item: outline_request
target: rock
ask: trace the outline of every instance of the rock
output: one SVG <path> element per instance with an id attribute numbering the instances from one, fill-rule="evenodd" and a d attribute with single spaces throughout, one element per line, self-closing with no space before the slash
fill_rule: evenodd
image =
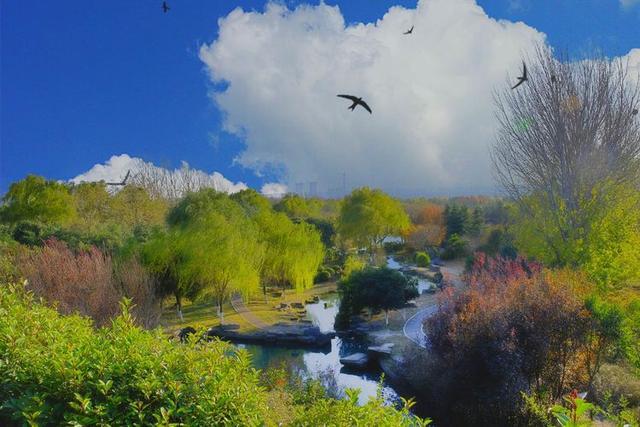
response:
<path id="1" fill-rule="evenodd" d="M 367 352 L 371 357 L 381 357 L 390 356 L 392 352 L 394 345 L 393 343 L 384 343 L 384 344 L 377 346 L 372 346 L 368 347 Z"/>
<path id="2" fill-rule="evenodd" d="M 364 353 L 354 353 L 354 354 L 341 358 L 340 359 L 340 363 L 347 367 L 354 368 L 363 368 L 367 366 L 369 362 L 368 356 Z"/>
<path id="3" fill-rule="evenodd" d="M 219 328 L 223 330 L 237 330 L 241 327 L 240 326 L 239 324 L 228 323 L 230 324 L 225 324 L 219 325 Z"/>
<path id="4" fill-rule="evenodd" d="M 189 336 L 195 333 L 197 331 L 192 327 L 189 326 L 184 328 L 180 329 L 177 335 L 180 340 L 180 342 L 184 342 L 183 343 L 187 341 Z"/>

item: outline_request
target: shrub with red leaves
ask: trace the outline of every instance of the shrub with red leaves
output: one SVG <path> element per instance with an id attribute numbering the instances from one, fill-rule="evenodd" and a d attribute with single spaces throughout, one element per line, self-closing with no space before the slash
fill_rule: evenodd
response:
<path id="1" fill-rule="evenodd" d="M 546 278 L 541 265 L 522 259 L 488 258 L 482 254 L 477 254 L 470 272 L 466 276 L 468 287 L 457 294 L 451 287 L 443 293 L 438 312 L 424 323 L 432 350 L 415 357 L 412 363 L 422 365 L 422 377 L 414 385 L 422 394 L 432 414 L 439 415 L 455 424 L 475 424 L 492 423 L 497 419 L 508 420 L 514 426 L 521 415 L 522 403 L 521 392 L 544 393 L 552 399 L 558 398 L 575 386 L 584 385 L 587 369 L 581 356 L 589 344 L 590 318 L 583 301 L 567 287 Z"/>
<path id="2" fill-rule="evenodd" d="M 63 314 L 78 313 L 92 318 L 99 327 L 119 313 L 119 301 L 124 297 L 131 298 L 135 306 L 132 312 L 141 325 L 149 327 L 154 325 L 158 318 L 158 306 L 151 282 L 143 268 L 134 260 L 129 261 L 115 272 L 111 257 L 93 246 L 87 250 L 74 252 L 63 242 L 49 238 L 42 247 L 29 251 L 18 258 L 18 268 L 21 274 L 28 282 L 28 288 L 36 295 L 53 304 Z"/>

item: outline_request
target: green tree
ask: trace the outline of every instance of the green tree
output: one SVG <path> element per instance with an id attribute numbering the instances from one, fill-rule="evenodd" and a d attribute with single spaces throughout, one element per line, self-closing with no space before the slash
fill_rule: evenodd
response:
<path id="1" fill-rule="evenodd" d="M 534 195 L 522 199 L 513 211 L 513 224 L 510 228 L 514 234 L 516 246 L 528 255 L 536 258 L 551 266 L 561 266 L 565 265 L 583 268 L 598 285 L 604 288 L 637 282 L 640 278 L 640 253 L 637 249 L 640 244 L 640 191 L 615 184 L 602 183 L 588 198 L 580 200 L 578 209 L 582 215 L 580 219 L 587 228 L 576 228 L 571 225 L 573 215 L 560 199 L 553 203 L 548 203 L 543 199 Z M 556 210 L 555 206 L 559 206 L 560 212 L 550 213 Z"/>
<path id="2" fill-rule="evenodd" d="M 546 46 L 539 46 L 535 56 L 528 62 L 530 75 L 538 76 L 516 91 L 506 88 L 496 96 L 498 131 L 492 155 L 496 177 L 503 190 L 516 204 L 515 233 L 517 242 L 527 255 L 534 256 L 552 265 L 585 267 L 597 281 L 610 284 L 636 281 L 638 275 L 626 267 L 637 263 L 637 249 L 631 254 L 630 247 L 637 247 L 638 225 L 637 218 L 640 175 L 640 120 L 635 114 L 640 96 L 640 87 L 630 82 L 628 64 L 602 57 L 581 62 L 559 57 Z M 524 131 L 518 128 L 518 118 L 530 118 L 530 126 Z"/>
<path id="3" fill-rule="evenodd" d="M 223 321 L 223 304 L 237 291 L 246 297 L 259 289 L 260 269 L 263 261 L 264 247 L 258 240 L 256 226 L 244 216 L 229 218 L 220 213 L 210 211 L 206 216 L 179 230 L 185 242 L 181 245 L 184 262 L 179 265 L 180 276 L 187 278 L 189 283 L 197 283 L 201 285 L 206 293 L 211 294 L 216 303 L 219 317 Z"/>
<path id="4" fill-rule="evenodd" d="M 410 220 L 399 201 L 379 190 L 364 187 L 355 190 L 345 198 L 342 204 L 338 220 L 338 232 L 343 239 L 350 240 L 359 245 L 367 247 L 373 253 L 374 248 L 378 247 L 387 236 L 399 235 L 410 227 Z"/>
<path id="5" fill-rule="evenodd" d="M 29 175 L 24 179 L 12 184 L 3 198 L 3 205 L 0 211 L 0 218 L 9 223 L 16 223 L 23 220 L 30 221 L 35 221 L 47 224 L 65 224 L 70 222 L 76 215 L 72 198 L 68 187 L 55 181 L 47 180 L 39 176 Z"/>
<path id="6" fill-rule="evenodd" d="M 224 193 L 216 191 L 210 187 L 196 192 L 189 193 L 178 202 L 169 212 L 167 216 L 167 223 L 171 226 L 185 226 L 195 222 L 204 217 L 209 213 L 214 212 L 222 214 L 228 218 L 247 216 L 240 204 Z"/>
<path id="7" fill-rule="evenodd" d="M 467 253 L 467 242 L 463 238 L 456 234 L 454 234 L 449 237 L 445 243 L 445 249 L 442 255 L 443 259 L 452 259 L 459 258 L 463 256 Z"/>
<path id="8" fill-rule="evenodd" d="M 179 276 L 189 283 L 197 283 L 202 286 L 205 294 L 210 294 L 215 300 L 219 316 L 223 319 L 222 305 L 237 291 L 245 297 L 259 289 L 260 273 L 264 267 L 265 257 L 265 246 L 261 234 L 261 229 L 254 219 L 262 216 L 267 211 L 259 196 L 250 192 L 245 193 L 233 199 L 226 194 L 207 188 L 187 195 L 168 213 L 167 220 L 172 230 L 175 230 L 182 242 L 180 254 L 182 262 L 178 266 Z M 252 219 L 247 215 L 246 208 L 252 211 Z"/>
<path id="9" fill-rule="evenodd" d="M 303 221 L 295 223 L 286 215 L 273 210 L 268 200 L 253 190 L 244 190 L 230 197 L 239 203 L 249 217 L 258 227 L 258 240 L 264 244 L 265 253 L 261 269 L 261 276 L 265 297 L 267 282 L 284 287 L 289 284 L 298 290 L 306 289 L 312 286 L 314 278 L 324 256 L 324 247 L 320 239 L 320 234 L 315 227 Z"/>
<path id="10" fill-rule="evenodd" d="M 112 199 L 107 190 L 104 182 L 90 182 L 76 185 L 71 188 L 71 193 L 73 197 L 75 208 L 78 214 L 74 224 L 82 230 L 90 232 L 95 232 L 103 228 L 105 222 L 115 219 L 112 213 Z"/>
<path id="11" fill-rule="evenodd" d="M 473 236 L 478 236 L 482 230 L 484 223 L 484 217 L 482 209 L 479 207 L 475 207 L 472 212 L 468 222 L 468 233 Z"/>
<path id="12" fill-rule="evenodd" d="M 410 300 L 418 297 L 417 282 L 413 279 L 409 279 L 401 273 L 386 267 L 378 268 L 369 267 L 353 273 L 346 279 L 340 282 L 340 293 L 347 303 L 340 306 L 340 311 L 344 310 L 351 314 L 355 314 L 364 308 L 368 308 L 370 315 L 374 311 L 381 310 L 385 311 L 385 322 L 388 326 L 388 311 L 401 308 Z"/>
<path id="13" fill-rule="evenodd" d="M 131 185 L 127 185 L 114 196 L 111 201 L 111 220 L 121 224 L 131 230 L 137 226 L 144 225 L 159 225 L 164 223 L 168 208 L 168 204 L 166 200 L 159 198 L 151 198 L 148 192 L 144 188 Z"/>
<path id="14" fill-rule="evenodd" d="M 184 298 L 195 299 L 202 295 L 204 288 L 204 283 L 195 280 L 185 273 L 186 251 L 185 245 L 187 242 L 181 229 L 176 229 L 168 231 L 156 231 L 140 248 L 141 260 L 153 275 L 156 283 L 156 290 L 160 297 L 165 297 L 172 295 L 175 299 L 175 306 L 179 318 L 183 321 L 182 308 Z"/>
<path id="15" fill-rule="evenodd" d="M 282 212 L 291 218 L 301 219 L 319 216 L 322 204 L 319 200 L 314 198 L 308 199 L 296 194 L 286 194 L 275 206 L 276 211 Z"/>
<path id="16" fill-rule="evenodd" d="M 470 221 L 468 208 L 463 205 L 452 204 L 445 207 L 444 213 L 446 229 L 446 236 L 449 237 L 455 234 L 459 236 L 466 234 L 469 230 Z"/>

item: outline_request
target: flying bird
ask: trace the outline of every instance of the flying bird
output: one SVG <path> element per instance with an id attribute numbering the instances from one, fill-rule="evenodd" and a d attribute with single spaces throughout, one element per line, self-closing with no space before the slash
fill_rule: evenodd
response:
<path id="1" fill-rule="evenodd" d="M 403 33 L 405 35 L 412 34 L 414 28 L 413 24 L 412 27 L 410 29 Z"/>
<path id="2" fill-rule="evenodd" d="M 163 1 L 162 6 L 163 12 L 166 13 L 170 10 L 170 8 L 166 1 Z"/>
<path id="3" fill-rule="evenodd" d="M 336 96 L 351 100 L 353 102 L 351 106 L 347 108 L 351 110 L 351 111 L 355 111 L 356 106 L 360 105 L 365 109 L 371 114 L 372 112 L 371 108 L 367 105 L 367 103 L 362 100 L 362 97 L 357 97 L 350 95 L 339 94 Z"/>
<path id="4" fill-rule="evenodd" d="M 124 179 L 120 182 L 107 182 L 106 185 L 122 186 L 126 185 L 126 181 L 127 181 L 130 175 L 130 170 L 128 170 L 126 175 Z"/>
<path id="5" fill-rule="evenodd" d="M 518 83 L 510 89 L 512 89 L 512 90 L 516 88 L 528 80 L 527 70 L 526 65 L 523 60 L 523 71 L 522 76 L 518 77 Z"/>

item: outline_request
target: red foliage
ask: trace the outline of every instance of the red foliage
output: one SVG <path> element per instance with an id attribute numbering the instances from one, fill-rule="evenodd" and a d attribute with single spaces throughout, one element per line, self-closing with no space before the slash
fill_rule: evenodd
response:
<path id="1" fill-rule="evenodd" d="M 56 305 L 57 309 L 64 314 L 77 313 L 93 318 L 98 326 L 102 325 L 119 313 L 119 301 L 125 296 L 132 298 L 135 306 L 132 312 L 140 318 L 139 323 L 150 327 L 153 322 L 151 306 L 157 307 L 157 303 L 150 280 L 142 268 L 136 268 L 136 262 L 130 262 L 115 275 L 112 261 L 110 256 L 93 247 L 88 250 L 75 253 L 63 242 L 50 238 L 42 248 L 35 249 L 19 257 L 18 266 L 20 273 L 28 280 L 28 288 L 38 296 Z"/>
<path id="2" fill-rule="evenodd" d="M 581 299 L 557 281 L 547 280 L 540 264 L 528 262 L 522 258 L 510 259 L 501 258 L 491 259 L 482 254 L 477 254 L 466 280 L 469 286 L 463 291 L 457 292 L 451 288 L 443 292 L 438 312 L 425 323 L 431 345 L 432 359 L 428 380 L 437 385 L 441 400 L 445 402 L 448 389 L 469 407 L 482 408 L 494 414 L 504 412 L 505 418 L 510 408 L 515 414 L 520 403 L 520 392 L 545 390 L 554 398 L 558 398 L 575 386 L 585 385 L 588 369 L 581 356 L 589 344 L 590 318 Z"/>

